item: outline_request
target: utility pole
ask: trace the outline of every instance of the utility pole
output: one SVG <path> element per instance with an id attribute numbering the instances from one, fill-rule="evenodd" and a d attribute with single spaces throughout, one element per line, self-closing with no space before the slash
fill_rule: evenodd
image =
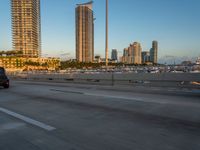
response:
<path id="1" fill-rule="evenodd" d="M 105 52 L 106 66 L 108 66 L 108 48 L 109 50 L 108 45 L 108 0 L 106 0 L 106 40 L 105 45 L 106 43 Z"/>

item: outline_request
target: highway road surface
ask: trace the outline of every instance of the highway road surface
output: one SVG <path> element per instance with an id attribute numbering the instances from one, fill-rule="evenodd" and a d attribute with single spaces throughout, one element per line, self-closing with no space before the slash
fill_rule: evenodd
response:
<path id="1" fill-rule="evenodd" d="M 199 90 L 182 89 L 151 87 L 127 87 L 71 84 L 63 83 L 51 83 L 27 81 L 11 81 L 11 89 L 6 89 L 0 88 L 0 150 L 200 150 L 200 94 Z"/>

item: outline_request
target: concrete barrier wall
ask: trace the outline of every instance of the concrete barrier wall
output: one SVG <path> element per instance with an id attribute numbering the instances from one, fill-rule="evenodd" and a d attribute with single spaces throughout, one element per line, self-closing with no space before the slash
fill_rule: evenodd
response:
<path id="1" fill-rule="evenodd" d="M 22 74 L 12 75 L 9 77 L 14 78 L 18 78 L 37 79 L 50 79 L 48 78 L 63 80 L 67 79 L 71 79 L 78 80 L 78 79 L 83 80 L 91 79 L 106 80 L 110 80 L 113 78 L 116 80 L 124 81 L 125 80 L 144 81 L 186 81 L 190 82 L 191 81 L 195 81 L 200 82 L 200 73 L 164 73 L 158 74 L 160 73 L 155 74 L 141 73 L 135 74 L 137 73 L 125 73 L 121 74 L 111 73 L 102 73 L 100 74 Z"/>
<path id="2" fill-rule="evenodd" d="M 113 78 L 116 80 L 124 81 L 125 80 L 145 81 L 188 81 L 186 82 L 195 81 L 200 82 L 200 73 L 159 73 L 154 74 L 142 73 L 137 73 L 139 74 L 133 73 L 125 73 L 121 74 L 111 73 L 103 73 L 99 74 L 28 74 L 16 75 L 16 77 L 22 77 L 32 79 L 46 79 L 44 78 L 50 79 L 48 78 L 64 80 L 66 79 L 70 79 L 79 80 L 77 79 L 84 80 L 91 79 L 106 80 L 110 80 Z"/>
<path id="3" fill-rule="evenodd" d="M 162 73 L 158 74 L 160 73 L 152 74 L 143 73 L 139 74 L 129 74 L 115 75 L 115 78 L 120 80 L 121 79 L 139 80 L 158 81 L 187 81 L 200 81 L 200 74 L 190 73 Z"/>
<path id="4" fill-rule="evenodd" d="M 82 73 L 76 74 L 78 73 L 72 74 L 60 74 L 56 73 L 52 74 L 42 74 L 31 73 L 27 74 L 19 74 L 10 76 L 11 78 L 16 79 L 36 80 L 41 81 L 51 81 L 62 82 L 77 83 L 92 84 L 113 85 L 133 85 L 138 86 L 136 85 L 149 86 L 160 86 L 181 87 L 189 87 L 200 88 L 200 86 L 198 85 L 190 84 L 193 82 L 200 82 L 200 73 L 158 73 L 154 74 L 148 73 L 120 73 L 122 74 L 116 73 L 109 73 L 89 74 Z"/>

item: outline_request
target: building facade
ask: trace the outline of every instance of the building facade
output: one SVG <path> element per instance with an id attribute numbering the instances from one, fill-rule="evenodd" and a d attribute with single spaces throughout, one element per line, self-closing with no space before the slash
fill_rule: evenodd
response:
<path id="1" fill-rule="evenodd" d="M 0 56 L 0 67 L 4 67 L 7 70 L 12 71 L 21 70 L 19 71 L 28 70 L 55 70 L 59 68 L 60 66 L 60 59 L 58 58 L 27 58 L 23 57 L 9 56 Z"/>
<path id="2" fill-rule="evenodd" d="M 94 58 L 94 19 L 93 15 L 92 4 L 94 2 L 90 1 L 92 2 L 81 4 L 77 4 L 76 11 L 76 57 L 77 61 L 82 62 L 93 62 Z"/>
<path id="3" fill-rule="evenodd" d="M 18 51 L 22 51 L 23 55 L 26 57 L 40 57 L 41 55 L 41 34 L 40 15 L 40 0 L 11 0 L 12 20 L 12 32 L 13 46 L 13 50 Z"/>
<path id="4" fill-rule="evenodd" d="M 150 50 L 150 61 L 155 64 L 159 63 L 158 62 L 158 42 L 157 41 L 153 41 L 152 44 L 152 48 Z"/>
<path id="5" fill-rule="evenodd" d="M 137 42 L 134 42 L 132 45 L 131 43 L 129 47 L 124 49 L 123 58 L 122 58 L 124 63 L 131 64 L 140 64 L 142 63 L 142 59 L 141 61 L 142 57 L 141 55 L 142 49 L 141 44 Z"/>
<path id="6" fill-rule="evenodd" d="M 123 52 L 122 61 L 124 63 L 128 63 L 128 58 L 129 56 L 128 52 L 128 48 L 124 48 Z"/>
<path id="7" fill-rule="evenodd" d="M 118 61 L 118 54 L 117 49 L 112 49 L 111 58 L 113 61 Z"/>
<path id="8" fill-rule="evenodd" d="M 137 42 L 134 42 L 132 46 L 133 48 L 133 58 L 132 62 L 135 64 L 141 64 L 142 63 L 141 59 L 141 55 L 142 49 L 141 44 Z"/>
<path id="9" fill-rule="evenodd" d="M 143 51 L 142 54 L 142 64 L 146 64 L 146 63 L 150 62 L 150 52 L 148 51 Z"/>

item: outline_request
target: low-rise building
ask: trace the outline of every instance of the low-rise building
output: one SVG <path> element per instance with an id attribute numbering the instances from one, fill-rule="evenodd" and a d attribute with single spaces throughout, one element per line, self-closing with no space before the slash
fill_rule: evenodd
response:
<path id="1" fill-rule="evenodd" d="M 22 70 L 20 71 L 27 70 L 55 70 L 59 68 L 60 64 L 60 59 L 58 58 L 27 58 L 23 57 L 9 56 L 0 56 L 0 66 L 5 68 L 7 70 L 11 71 Z"/>

